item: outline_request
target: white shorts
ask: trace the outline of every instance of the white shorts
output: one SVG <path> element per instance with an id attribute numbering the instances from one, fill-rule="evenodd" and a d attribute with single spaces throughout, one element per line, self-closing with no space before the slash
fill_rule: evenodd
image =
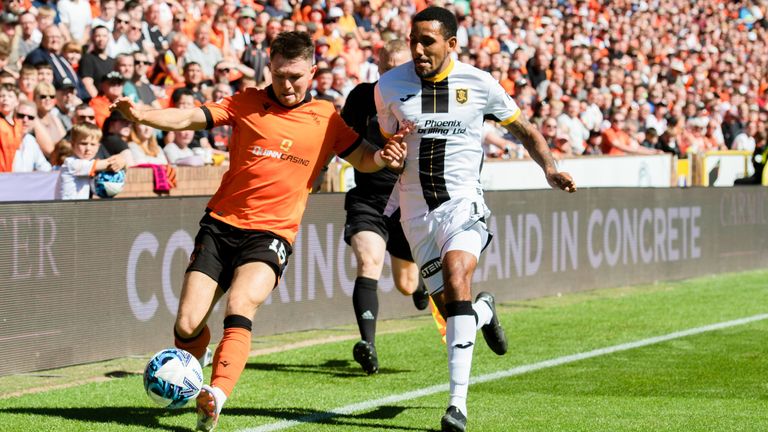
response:
<path id="1" fill-rule="evenodd" d="M 423 216 L 401 221 L 405 235 L 410 245 L 414 260 L 420 269 L 420 274 L 431 294 L 442 292 L 444 285 L 441 260 L 448 251 L 457 250 L 469 252 L 479 259 L 481 252 L 490 242 L 492 236 L 484 221 L 491 213 L 481 198 L 454 198 L 444 203 L 436 209 Z"/>

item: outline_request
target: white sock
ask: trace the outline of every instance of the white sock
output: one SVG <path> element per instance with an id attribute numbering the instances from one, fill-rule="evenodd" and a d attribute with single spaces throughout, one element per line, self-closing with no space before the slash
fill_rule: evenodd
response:
<path id="1" fill-rule="evenodd" d="M 466 415 L 467 411 L 466 404 L 474 345 L 476 337 L 475 317 L 471 315 L 459 315 L 448 317 L 446 325 L 446 342 L 448 353 L 448 360 L 450 383 L 450 395 L 449 404 L 456 407 Z"/>
<path id="2" fill-rule="evenodd" d="M 476 330 L 478 330 L 485 325 L 490 323 L 493 315 L 492 311 L 488 303 L 484 300 L 480 300 L 471 305 L 477 316 Z"/>
<path id="3" fill-rule="evenodd" d="M 208 386 L 216 401 L 217 413 L 221 414 L 220 413 L 223 407 L 223 406 L 227 399 L 227 395 L 223 391 L 217 387 L 212 386 Z"/>

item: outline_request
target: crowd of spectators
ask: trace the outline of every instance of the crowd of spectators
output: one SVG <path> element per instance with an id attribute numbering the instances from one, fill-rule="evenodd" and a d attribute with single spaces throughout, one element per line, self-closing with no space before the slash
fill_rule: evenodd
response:
<path id="1" fill-rule="evenodd" d="M 0 172 L 56 169 L 71 151 L 69 132 L 78 123 L 93 123 L 103 130 L 99 158 L 119 155 L 127 166 L 168 163 L 194 165 L 225 163 L 230 128 L 224 126 L 211 131 L 166 133 L 131 124 L 107 108 L 119 96 L 130 96 L 136 103 L 156 107 L 192 107 L 252 87 L 269 86 L 268 44 L 280 31 L 308 31 L 316 42 L 317 70 L 312 94 L 341 108 L 349 91 L 358 83 L 377 81 L 377 51 L 388 39 L 407 39 L 409 17 L 433 2 L 454 10 L 459 21 L 457 59 L 492 73 L 538 127 L 558 157 L 604 154 L 650 154 L 669 152 L 685 158 L 688 154 L 720 149 L 754 150 L 766 146 L 768 113 L 768 1 L 684 0 L 456 0 L 449 2 L 422 0 L 144 0 L 4 0 L 0 20 L 0 88 Z M 487 123 L 484 145 L 488 158 L 526 157 L 522 147 L 491 122 Z"/>

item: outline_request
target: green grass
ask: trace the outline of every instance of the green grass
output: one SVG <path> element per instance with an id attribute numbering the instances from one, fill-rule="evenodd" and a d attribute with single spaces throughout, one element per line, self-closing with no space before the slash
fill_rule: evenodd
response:
<path id="1" fill-rule="evenodd" d="M 474 432 L 539 431 L 768 431 L 768 337 L 768 319 L 576 362 L 471 386 L 469 397 L 469 430 Z M 507 356 L 497 357 L 479 339 L 472 368 L 475 376 L 692 328 L 768 312 L 768 272 L 751 272 L 647 286 L 611 289 L 505 304 L 499 307 L 511 348 Z M 376 376 L 365 376 L 351 358 L 352 339 L 321 344 L 253 357 L 223 412 L 218 431 L 232 431 L 325 413 L 330 409 L 447 383 L 446 353 L 429 318 L 380 323 L 385 332 L 376 339 L 382 371 Z M 0 379 L 0 431 L 89 431 L 190 430 L 196 420 L 191 408 L 169 411 L 153 407 L 143 391 L 139 372 L 145 359 L 128 359 L 45 372 L 53 377 L 15 376 Z M 448 397 L 443 392 L 344 415 L 329 417 L 289 429 L 295 431 L 436 431 Z M 253 347 L 270 347 L 312 339 L 355 335 L 353 327 L 262 338 Z M 69 386 L 9 397 L 25 388 L 41 389 L 50 386 Z"/>

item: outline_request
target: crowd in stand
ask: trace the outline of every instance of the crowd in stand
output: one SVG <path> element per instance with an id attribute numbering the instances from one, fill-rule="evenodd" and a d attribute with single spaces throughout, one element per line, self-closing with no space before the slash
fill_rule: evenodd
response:
<path id="1" fill-rule="evenodd" d="M 768 1 L 684 0 L 456 0 L 452 2 L 413 0 L 61 0 L 3 0 L 0 27 L 0 158 L 0 172 L 56 169 L 71 153 L 70 132 L 74 124 L 93 123 L 103 130 L 99 159 L 118 155 L 126 167 L 149 164 L 199 165 L 225 162 L 230 129 L 225 127 L 203 132 L 165 133 L 131 123 L 107 108 L 118 96 L 129 96 L 137 103 L 157 107 L 191 107 L 230 95 L 250 86 L 269 86 L 268 44 L 280 31 L 309 31 L 316 43 L 317 72 L 312 95 L 341 107 L 348 92 L 358 83 L 377 81 L 377 50 L 389 39 L 407 39 L 409 17 L 433 2 L 454 10 L 459 22 L 457 59 L 492 73 L 538 127 L 558 157 L 600 154 L 650 154 L 669 152 L 685 158 L 689 154 L 721 149 L 756 151 L 766 145 L 768 114 Z M 521 147 L 489 120 L 483 144 L 489 158 L 526 157 Z"/>

